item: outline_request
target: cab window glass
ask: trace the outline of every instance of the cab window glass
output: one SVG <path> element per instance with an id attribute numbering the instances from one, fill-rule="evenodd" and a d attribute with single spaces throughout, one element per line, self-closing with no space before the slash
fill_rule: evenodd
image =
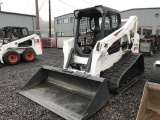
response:
<path id="1" fill-rule="evenodd" d="M 106 16 L 105 20 L 105 24 L 104 29 L 111 29 L 110 22 L 110 18 Z"/>
<path id="2" fill-rule="evenodd" d="M 28 34 L 27 30 L 26 29 L 22 29 L 22 32 L 23 36 L 27 36 Z"/>
<path id="3" fill-rule="evenodd" d="M 112 21 L 112 28 L 117 28 L 118 26 L 117 16 L 116 15 L 112 15 L 111 17 Z"/>

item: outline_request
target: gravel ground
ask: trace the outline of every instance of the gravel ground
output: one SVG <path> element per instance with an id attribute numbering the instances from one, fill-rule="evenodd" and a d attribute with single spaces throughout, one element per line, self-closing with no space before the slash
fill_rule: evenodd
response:
<path id="1" fill-rule="evenodd" d="M 57 120 L 62 120 L 64 119 L 60 117 L 52 112 L 32 101 L 27 98 L 26 98 L 19 94 L 20 89 L 21 89 L 34 73 L 43 65 L 49 65 L 57 67 L 62 67 L 63 63 L 63 54 L 61 49 L 51 48 L 46 48 L 43 55 L 37 57 L 36 61 L 28 63 L 24 62 L 22 62 L 18 64 L 13 66 L 5 65 L 1 68 L 0 69 L 0 120 L 39 120 L 37 119 L 46 120 L 50 120 L 48 119 Z M 160 55 L 159 57 L 160 52 L 158 52 L 152 57 L 145 56 L 145 73 L 141 80 L 139 81 L 133 86 L 125 92 L 122 94 L 117 95 L 112 97 L 112 99 L 98 112 L 89 119 L 93 120 L 135 120 L 140 102 L 144 85 L 146 80 L 148 80 L 149 76 L 150 69 L 151 69 L 153 64 L 156 60 L 160 59 Z"/>

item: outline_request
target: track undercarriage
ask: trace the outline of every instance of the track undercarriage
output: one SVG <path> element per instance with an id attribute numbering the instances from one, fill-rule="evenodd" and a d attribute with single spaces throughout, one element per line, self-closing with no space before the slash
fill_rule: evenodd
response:
<path id="1" fill-rule="evenodd" d="M 105 77 L 108 82 L 108 85 L 110 92 L 115 93 L 120 93 L 126 90 L 127 89 L 137 81 L 140 79 L 144 71 L 144 62 L 142 54 L 138 53 L 139 54 L 127 53 L 123 55 L 121 59 L 110 68 L 106 70 L 101 72 L 101 77 Z"/>

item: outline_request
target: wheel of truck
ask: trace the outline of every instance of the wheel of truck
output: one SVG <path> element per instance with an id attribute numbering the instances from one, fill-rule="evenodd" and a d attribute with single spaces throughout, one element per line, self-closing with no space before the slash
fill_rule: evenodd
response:
<path id="1" fill-rule="evenodd" d="M 157 65 L 154 63 L 153 67 L 150 74 L 150 82 L 159 83 L 160 85 L 160 65 Z"/>
<path id="2" fill-rule="evenodd" d="M 9 64 L 13 65 L 18 63 L 20 60 L 20 54 L 18 52 L 14 51 L 9 51 L 5 54 L 4 59 L 4 61 Z"/>
<path id="3" fill-rule="evenodd" d="M 23 57 L 25 61 L 30 62 L 34 60 L 35 60 L 36 56 L 35 51 L 32 49 L 28 49 L 23 52 Z"/>

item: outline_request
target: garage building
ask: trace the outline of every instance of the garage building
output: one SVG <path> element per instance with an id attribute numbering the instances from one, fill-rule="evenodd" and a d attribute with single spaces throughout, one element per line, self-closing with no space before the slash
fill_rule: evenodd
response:
<path id="1" fill-rule="evenodd" d="M 130 17 L 128 16 L 131 16 L 136 15 L 138 18 L 138 32 L 142 38 L 143 37 L 145 36 L 143 35 L 156 35 L 154 34 L 160 35 L 160 7 L 158 8 L 145 8 L 131 9 L 123 11 L 120 12 L 121 16 L 122 19 L 126 19 Z"/>
<path id="2" fill-rule="evenodd" d="M 8 12 L 0 11 L 0 28 L 7 26 L 12 26 L 23 27 L 27 27 L 29 31 L 34 31 L 36 28 L 36 16 L 34 15 L 23 14 Z"/>

